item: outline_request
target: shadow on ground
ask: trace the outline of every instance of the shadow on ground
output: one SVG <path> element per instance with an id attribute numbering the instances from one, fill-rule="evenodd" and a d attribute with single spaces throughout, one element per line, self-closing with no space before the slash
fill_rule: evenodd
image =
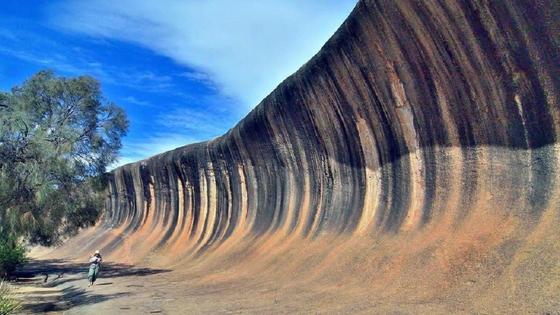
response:
<path id="1" fill-rule="evenodd" d="M 99 303 L 107 300 L 124 296 L 131 296 L 131 292 L 119 292 L 107 294 L 100 294 L 85 288 L 88 264 L 71 262 L 59 259 L 51 259 L 49 260 L 32 260 L 21 270 L 17 274 L 17 284 L 28 285 L 38 288 L 23 293 L 24 302 L 22 312 L 27 313 L 33 313 L 63 311 L 79 306 Z M 168 272 L 172 270 L 138 267 L 125 264 L 107 262 L 103 264 L 97 286 L 108 286 L 114 283 L 108 280 L 120 277 L 139 277 Z M 52 295 L 46 294 L 44 290 L 55 290 L 56 294 Z"/>
<path id="2" fill-rule="evenodd" d="M 37 313 L 48 312 L 65 311 L 77 306 L 93 304 L 102 302 L 111 299 L 124 296 L 129 296 L 130 292 L 122 292 L 111 294 L 97 294 L 92 292 L 88 292 L 83 288 L 75 286 L 72 286 L 62 289 L 62 295 L 55 298 L 42 298 L 38 296 L 29 295 L 29 301 L 24 301 L 22 309 L 23 313 Z"/>

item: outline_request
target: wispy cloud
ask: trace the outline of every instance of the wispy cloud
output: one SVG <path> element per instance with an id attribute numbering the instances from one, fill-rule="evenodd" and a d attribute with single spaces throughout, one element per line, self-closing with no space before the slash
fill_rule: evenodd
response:
<path id="1" fill-rule="evenodd" d="M 202 72 L 198 71 L 185 71 L 178 74 L 177 75 L 177 76 L 188 79 L 188 80 L 198 82 L 215 89 L 217 88 L 214 83 L 211 76 L 207 73 Z"/>
<path id="2" fill-rule="evenodd" d="M 131 68 L 123 68 L 122 66 L 103 63 L 90 56 L 90 52 L 78 47 L 69 48 L 45 37 L 39 37 L 34 33 L 22 31 L 12 31 L 0 30 L 0 38 L 4 38 L 4 45 L 0 45 L 0 54 L 9 56 L 43 67 L 54 69 L 65 74 L 74 75 L 90 74 L 106 83 L 151 92 L 165 92 L 173 91 L 174 86 L 173 77 L 150 70 Z M 35 45 L 27 45 L 28 41 Z"/>
<path id="3" fill-rule="evenodd" d="M 13 31 L 5 29 L 0 29 L 0 37 L 4 38 L 5 39 L 13 40 L 17 40 L 17 36 L 16 35 Z"/>
<path id="4" fill-rule="evenodd" d="M 72 65 L 66 62 L 65 58 L 55 55 L 48 55 L 20 49 L 16 49 L 5 47 L 0 47 L 0 54 L 8 55 L 21 60 L 47 67 L 56 67 L 62 71 L 71 72 L 78 71 L 78 69 Z"/>
<path id="5" fill-rule="evenodd" d="M 235 1 L 223 0 L 203 1 L 187 0 L 145 1 L 141 2 L 130 0 L 113 1 L 107 0 L 66 0 L 58 2 L 51 7 L 51 22 L 59 28 L 103 38 L 117 39 L 139 44 L 167 57 L 207 75 L 222 93 L 239 99 L 248 107 L 252 107 L 286 77 L 295 71 L 316 52 L 341 23 L 355 4 L 356 0 L 313 0 L 308 1 L 292 0 Z"/>
<path id="6" fill-rule="evenodd" d="M 109 83 L 147 91 L 156 92 L 170 91 L 174 86 L 171 76 L 166 75 L 162 75 L 149 71 L 145 71 L 133 69 L 129 69 L 125 71 L 121 69 L 116 69 L 110 66 L 104 65 L 103 70 L 100 68 L 94 69 L 100 76 L 102 80 Z"/>
<path id="7" fill-rule="evenodd" d="M 232 126 L 238 118 L 237 115 L 222 107 L 212 108 L 207 107 L 201 108 L 197 108 L 190 106 L 181 106 L 158 114 L 152 122 L 154 129 L 163 131 L 156 132 L 144 137 L 137 137 L 125 139 L 120 160 L 111 167 L 117 167 L 132 162 L 145 159 L 156 154 L 171 150 L 181 146 L 212 139 L 221 135 L 224 133 L 224 126 Z"/>
<path id="8" fill-rule="evenodd" d="M 108 168 L 111 169 L 130 163 L 145 159 L 154 155 L 171 150 L 189 144 L 203 141 L 208 139 L 190 137 L 182 133 L 160 132 L 147 137 L 129 141 L 125 139 L 122 153 L 118 161 Z"/>
<path id="9" fill-rule="evenodd" d="M 122 100 L 130 104 L 136 105 L 144 107 L 154 107 L 150 102 L 138 99 L 136 97 L 132 96 L 126 96 L 128 97 L 124 97 Z"/>
<path id="10" fill-rule="evenodd" d="M 206 139 L 218 136 L 224 132 L 224 126 L 232 126 L 235 121 L 231 121 L 235 116 L 228 113 L 213 111 L 207 108 L 205 109 L 195 109 L 191 107 L 182 107 L 171 111 L 160 114 L 156 121 L 157 124 L 166 130 L 180 130 L 189 134 L 195 134 L 199 138 Z"/>

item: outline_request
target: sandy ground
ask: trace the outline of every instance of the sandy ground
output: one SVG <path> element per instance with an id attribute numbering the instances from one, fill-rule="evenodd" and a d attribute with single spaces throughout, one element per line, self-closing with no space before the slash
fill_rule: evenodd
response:
<path id="1" fill-rule="evenodd" d="M 90 241 L 97 236 L 109 240 L 114 231 L 95 228 L 85 231 L 55 250 L 35 249 L 30 253 L 33 259 L 21 272 L 17 286 L 20 295 L 25 302 L 23 314 L 47 312 L 53 314 L 295 314 L 560 314 L 560 217 L 554 208 L 545 214 L 536 225 L 528 226 L 514 218 L 486 216 L 482 219 L 474 216 L 455 229 L 442 229 L 442 224 L 420 232 L 372 237 L 359 237 L 355 235 L 326 235 L 312 240 L 289 235 L 281 236 L 274 234 L 243 238 L 200 252 L 179 256 L 164 246 L 155 251 L 141 252 L 146 240 L 138 239 L 130 245 L 123 243 L 112 252 L 105 253 L 100 278 L 95 286 L 87 288 L 88 255 L 100 244 Z"/>
<path id="2" fill-rule="evenodd" d="M 505 226 L 483 236 L 454 239 L 445 234 L 439 241 L 421 235 L 380 239 L 332 238 L 289 242 L 262 240 L 195 257 L 186 258 L 175 263 L 157 261 L 152 255 L 149 263 L 130 265 L 108 254 L 97 285 L 87 288 L 87 256 L 80 260 L 52 258 L 68 248 L 76 248 L 73 241 L 43 258 L 33 260 L 21 274 L 18 290 L 25 302 L 23 314 L 46 312 L 52 314 L 335 314 L 560 314 L 560 252 L 557 226 L 546 225 L 527 235 L 505 233 Z M 45 283 L 45 273 L 50 275 Z"/>
<path id="3" fill-rule="evenodd" d="M 17 285 L 17 292 L 27 301 L 21 313 L 74 314 L 233 314 L 243 313 L 264 314 L 322 313 L 409 314 L 421 312 L 432 313 L 470 313 L 461 309 L 451 301 L 386 301 L 372 296 L 361 290 L 345 291 L 342 286 L 304 287 L 262 281 L 256 276 L 252 279 L 240 279 L 236 281 L 218 281 L 212 284 L 195 278 L 190 279 L 188 274 L 159 269 L 143 268 L 110 264 L 104 266 L 104 274 L 93 287 L 87 287 L 86 266 L 68 262 L 48 260 L 35 260 L 28 270 L 34 273 L 33 277 Z M 45 283 L 45 273 L 49 273 L 49 277 Z"/>

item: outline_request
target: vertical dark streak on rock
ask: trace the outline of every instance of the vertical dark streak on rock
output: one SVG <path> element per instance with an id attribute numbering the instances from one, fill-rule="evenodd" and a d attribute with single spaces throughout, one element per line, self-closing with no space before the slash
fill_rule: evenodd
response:
<path id="1" fill-rule="evenodd" d="M 279 234 L 281 239 L 293 236 L 312 239 L 324 234 L 339 235 L 358 234 L 377 235 L 416 232 L 444 221 L 456 228 L 475 215 L 491 213 L 521 218 L 522 222 L 538 222 L 544 212 L 554 205 L 558 182 L 557 140 L 560 120 L 559 4 L 553 1 L 454 1 L 385 1 L 361 0 L 344 23 L 315 57 L 283 82 L 236 126 L 221 137 L 202 143 L 185 146 L 115 170 L 109 177 L 103 227 L 119 229 L 120 234 L 104 246 L 114 250 L 138 232 L 151 250 L 169 248 L 181 255 L 197 255 L 216 248 L 230 240 L 252 239 Z"/>

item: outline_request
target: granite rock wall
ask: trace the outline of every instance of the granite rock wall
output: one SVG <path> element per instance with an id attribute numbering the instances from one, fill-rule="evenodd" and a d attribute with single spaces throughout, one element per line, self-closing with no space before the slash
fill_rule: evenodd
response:
<path id="1" fill-rule="evenodd" d="M 326 235 L 378 237 L 410 233 L 441 226 L 452 229 L 475 216 L 483 226 L 487 217 L 513 218 L 527 229 L 536 225 L 547 210 L 558 214 L 559 172 L 558 138 L 560 125 L 560 4 L 556 1 L 384 1 L 362 0 L 320 52 L 267 96 L 251 113 L 223 136 L 203 143 L 189 145 L 116 169 L 111 175 L 102 227 L 119 230 L 118 235 L 104 243 L 103 251 L 123 250 L 125 239 L 140 245 L 147 252 L 163 248 L 171 255 L 199 255 L 229 240 L 254 239 L 264 236 L 311 239 Z"/>

